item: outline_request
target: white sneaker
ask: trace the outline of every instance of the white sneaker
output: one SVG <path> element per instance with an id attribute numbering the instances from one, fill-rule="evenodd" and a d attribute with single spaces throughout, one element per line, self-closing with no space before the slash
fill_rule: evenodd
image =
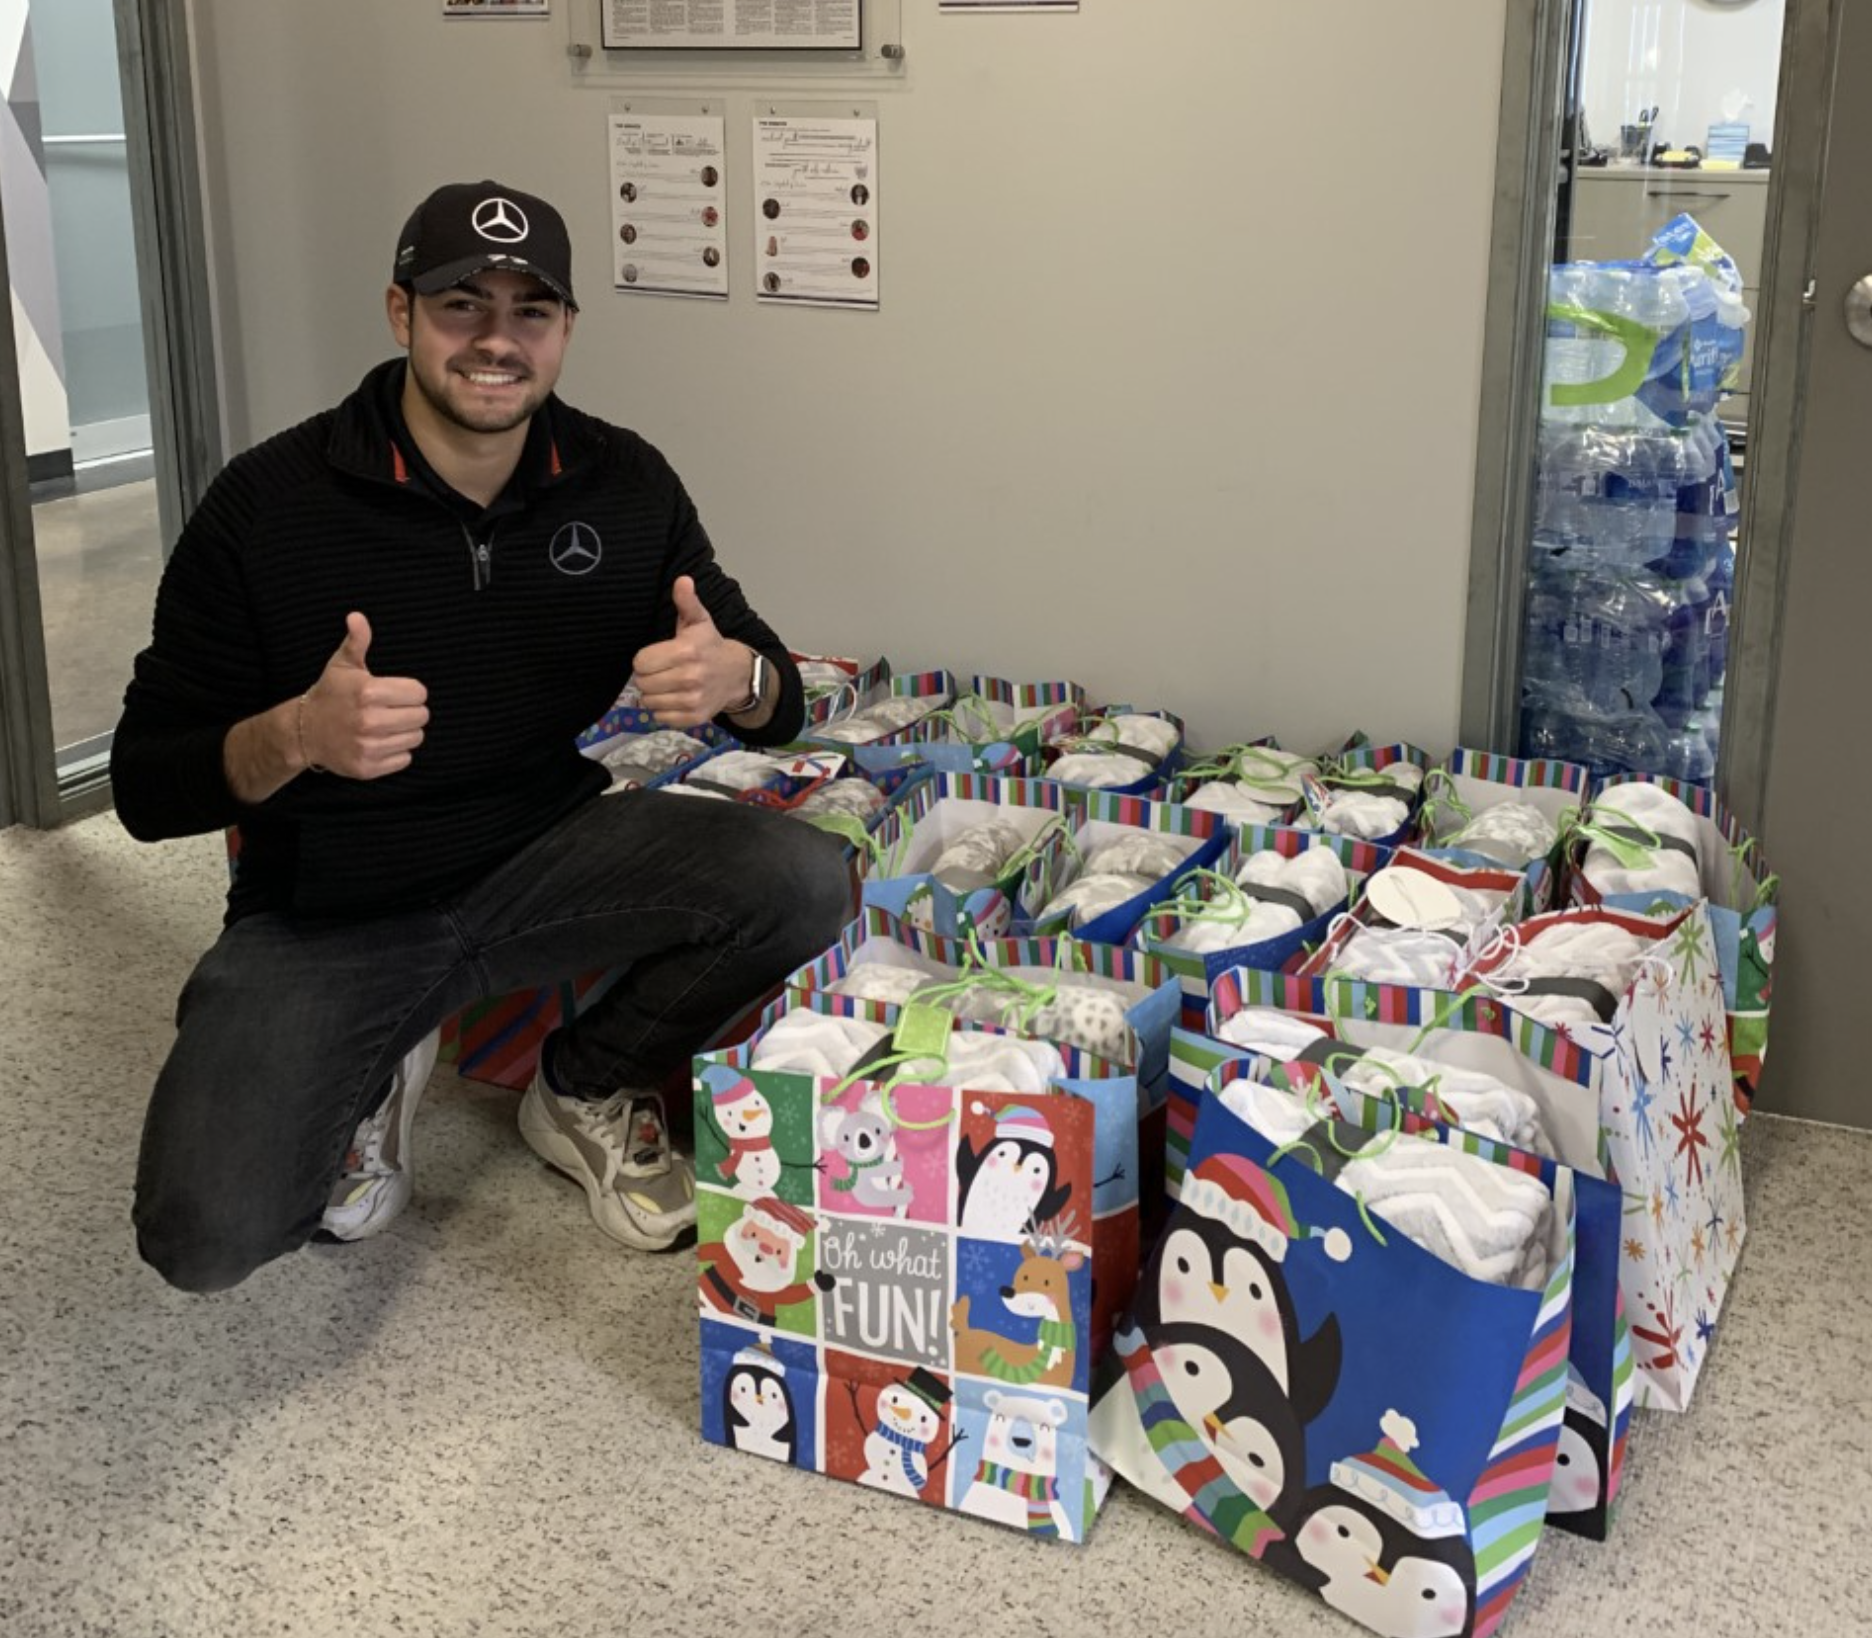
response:
<path id="1" fill-rule="evenodd" d="M 671 1148 L 660 1094 L 623 1088 L 601 1102 L 560 1094 L 547 1081 L 543 1067 L 537 1071 L 519 1107 L 518 1122 L 523 1138 L 539 1156 L 585 1187 L 591 1215 L 602 1232 L 631 1248 L 654 1251 L 672 1250 L 695 1242 L 696 1209 L 693 1164 Z"/>
<path id="2" fill-rule="evenodd" d="M 394 1073 L 390 1090 L 376 1111 L 359 1124 L 340 1173 L 333 1185 L 321 1224 L 321 1233 L 339 1241 L 357 1241 L 378 1233 L 404 1209 L 413 1191 L 413 1167 L 409 1137 L 415 1113 L 436 1062 L 440 1030 L 427 1036 L 402 1059 Z"/>

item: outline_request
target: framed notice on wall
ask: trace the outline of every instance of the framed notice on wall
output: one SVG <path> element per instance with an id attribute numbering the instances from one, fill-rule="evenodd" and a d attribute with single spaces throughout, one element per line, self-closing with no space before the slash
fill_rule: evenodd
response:
<path id="1" fill-rule="evenodd" d="M 732 50 L 857 49 L 861 46 L 860 0 L 601 0 L 601 42 L 604 49 L 728 49 Z"/>

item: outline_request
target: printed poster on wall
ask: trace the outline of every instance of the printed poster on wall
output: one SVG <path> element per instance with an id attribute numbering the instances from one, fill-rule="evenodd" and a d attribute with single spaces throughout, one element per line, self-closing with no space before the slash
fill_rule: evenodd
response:
<path id="1" fill-rule="evenodd" d="M 724 121 L 719 117 L 701 116 L 614 114 L 610 120 L 610 167 L 614 285 L 619 291 L 726 299 L 729 293 L 725 213 Z"/>
<path id="2" fill-rule="evenodd" d="M 604 0 L 601 12 L 601 45 L 606 49 L 858 49 L 861 43 L 859 0 Z"/>
<path id="3" fill-rule="evenodd" d="M 445 17 L 487 20 L 497 18 L 544 18 L 550 16 L 550 0 L 442 0 L 442 10 Z"/>
<path id="4" fill-rule="evenodd" d="M 874 119 L 756 117 L 753 127 L 754 177 L 753 196 L 757 296 L 762 302 L 877 309 L 880 256 L 877 123 Z"/>

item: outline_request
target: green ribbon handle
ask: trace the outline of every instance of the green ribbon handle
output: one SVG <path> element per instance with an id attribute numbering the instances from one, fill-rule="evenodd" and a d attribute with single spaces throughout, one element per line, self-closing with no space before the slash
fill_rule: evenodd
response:
<path id="1" fill-rule="evenodd" d="M 1620 810 L 1595 803 L 1589 816 L 1581 816 L 1572 828 L 1571 835 L 1602 847 L 1612 854 L 1622 868 L 1630 870 L 1649 868 L 1655 864 L 1657 852 L 1665 845 L 1659 833 Z M 1639 839 L 1616 833 L 1600 822 L 1602 817 L 1614 820 L 1626 831 L 1636 832 Z"/>
<path id="2" fill-rule="evenodd" d="M 1593 382 L 1552 385 L 1547 395 L 1555 408 L 1612 404 L 1636 394 L 1646 380 L 1659 338 L 1650 326 L 1618 315 L 1602 313 L 1571 303 L 1548 303 L 1547 319 L 1594 331 L 1624 347 L 1624 357 L 1614 372 Z"/>
<path id="3" fill-rule="evenodd" d="M 1459 838 L 1475 820 L 1474 811 L 1461 795 L 1453 777 L 1444 768 L 1435 768 L 1426 776 L 1422 788 L 1423 795 L 1422 818 L 1426 835 L 1432 838 L 1444 837 Z M 1447 826 L 1441 815 L 1446 808 L 1457 822 Z"/>
<path id="4" fill-rule="evenodd" d="M 853 815 L 837 813 L 807 815 L 807 822 L 824 831 L 841 837 L 867 858 L 874 867 L 880 862 L 884 850 L 862 822 Z"/>

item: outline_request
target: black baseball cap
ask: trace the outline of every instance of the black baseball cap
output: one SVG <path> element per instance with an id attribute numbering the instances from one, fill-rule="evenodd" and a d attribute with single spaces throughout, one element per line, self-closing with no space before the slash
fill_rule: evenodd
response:
<path id="1" fill-rule="evenodd" d="M 551 288 L 570 308 L 577 309 L 570 276 L 571 250 L 568 232 L 558 210 L 539 197 L 489 180 L 440 186 L 411 214 L 399 237 L 392 278 L 422 294 L 436 294 L 479 272 L 491 269 L 530 273 Z"/>

